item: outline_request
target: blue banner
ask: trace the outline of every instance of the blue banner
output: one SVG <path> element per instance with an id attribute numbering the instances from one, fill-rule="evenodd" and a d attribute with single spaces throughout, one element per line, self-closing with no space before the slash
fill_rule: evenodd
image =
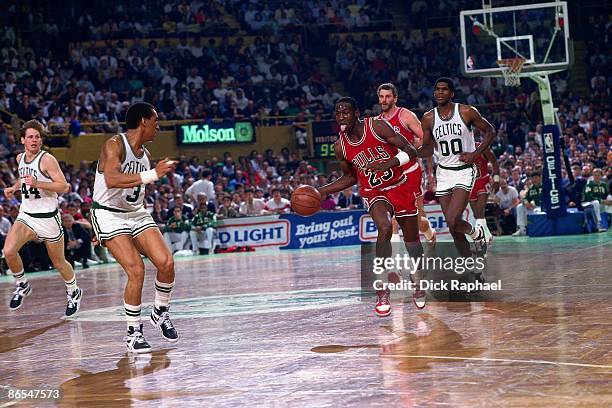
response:
<path id="1" fill-rule="evenodd" d="M 542 210 L 547 213 L 548 218 L 554 219 L 564 217 L 567 213 L 565 195 L 562 186 L 561 164 L 560 141 L 560 131 L 558 125 L 545 125 L 542 132 L 543 144 L 543 165 L 544 163 L 542 182 Z"/>
<path id="2" fill-rule="evenodd" d="M 279 217 L 280 220 L 288 220 L 290 224 L 290 235 L 291 239 L 288 245 L 281 248 L 284 249 L 295 249 L 349 245 L 356 245 L 361 244 L 360 235 L 360 220 L 366 211 L 321 212 L 309 217 L 304 217 L 294 214 L 284 214 Z"/>

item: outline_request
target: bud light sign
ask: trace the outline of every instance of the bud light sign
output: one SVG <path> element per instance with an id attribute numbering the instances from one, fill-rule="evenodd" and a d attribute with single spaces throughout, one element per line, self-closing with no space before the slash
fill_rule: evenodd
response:
<path id="1" fill-rule="evenodd" d="M 288 221 L 275 218 L 263 221 L 261 220 L 268 217 L 258 217 L 251 220 L 242 219 L 238 222 L 231 222 L 235 220 L 224 220 L 223 224 L 217 228 L 217 236 L 222 247 L 241 246 L 250 246 L 254 247 L 271 246 L 283 246 L 288 244 L 290 240 L 289 233 L 289 223 Z"/>

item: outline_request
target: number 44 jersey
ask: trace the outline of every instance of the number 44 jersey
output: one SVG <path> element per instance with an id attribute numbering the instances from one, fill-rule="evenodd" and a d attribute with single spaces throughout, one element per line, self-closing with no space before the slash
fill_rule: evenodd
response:
<path id="1" fill-rule="evenodd" d="M 22 154 L 18 165 L 18 170 L 21 181 L 21 192 L 22 202 L 19 210 L 28 213 L 50 213 L 54 211 L 58 208 L 58 196 L 56 192 L 40 189 L 34 187 L 28 186 L 24 183 L 23 178 L 27 176 L 32 176 L 40 182 L 52 182 L 53 180 L 41 170 L 40 162 L 43 156 L 48 153 L 41 150 L 32 161 L 27 162 L 25 153 Z"/>
<path id="2" fill-rule="evenodd" d="M 95 177 L 95 181 L 93 195 L 93 201 L 98 204 L 105 207 L 125 211 L 136 211 L 143 207 L 145 189 L 143 185 L 129 188 L 108 188 L 103 172 L 99 168 L 99 162 Z M 151 165 L 148 156 L 146 148 L 143 147 L 142 155 L 138 156 L 133 150 L 127 139 L 126 135 L 122 133 L 119 136 L 123 144 L 123 151 L 120 169 L 122 173 L 131 174 L 137 174 L 141 172 L 149 170 Z"/>

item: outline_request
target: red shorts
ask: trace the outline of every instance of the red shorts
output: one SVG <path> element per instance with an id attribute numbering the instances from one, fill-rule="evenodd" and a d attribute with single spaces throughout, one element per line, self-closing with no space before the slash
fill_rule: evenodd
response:
<path id="1" fill-rule="evenodd" d="M 373 204 L 379 201 L 385 201 L 390 204 L 393 209 L 395 217 L 416 216 L 418 212 L 416 200 L 422 195 L 421 183 L 422 173 L 420 167 L 406 174 L 407 178 L 404 182 L 394 186 L 392 186 L 385 190 L 372 190 L 367 192 L 359 191 L 368 210 L 372 207 Z"/>
<path id="2" fill-rule="evenodd" d="M 471 191 L 469 199 L 471 201 L 478 200 L 478 195 L 483 194 L 490 194 L 490 175 L 486 175 L 475 180 L 474 185 Z"/>

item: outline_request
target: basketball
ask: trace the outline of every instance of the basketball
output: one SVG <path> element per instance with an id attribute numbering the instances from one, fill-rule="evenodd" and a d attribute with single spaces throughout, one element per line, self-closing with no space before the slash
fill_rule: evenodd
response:
<path id="1" fill-rule="evenodd" d="M 320 208 L 321 200 L 321 196 L 317 190 L 313 186 L 304 185 L 296 189 L 291 196 L 291 208 L 298 214 L 302 216 L 309 216 L 315 214 Z"/>

